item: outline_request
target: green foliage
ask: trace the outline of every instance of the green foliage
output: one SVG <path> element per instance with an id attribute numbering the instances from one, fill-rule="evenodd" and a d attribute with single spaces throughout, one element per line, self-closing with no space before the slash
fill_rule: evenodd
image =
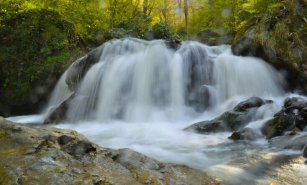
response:
<path id="1" fill-rule="evenodd" d="M 54 11 L 42 9 L 31 9 L 31 10 L 19 12 L 1 12 L 5 15 L 0 21 L 2 26 L 0 30 L 0 60 L 2 81 L 2 87 L 5 93 L 6 100 L 13 100 L 19 102 L 24 102 L 33 87 L 32 85 L 45 73 L 54 74 L 58 76 L 63 70 L 64 64 L 71 57 L 69 53 L 76 48 L 78 42 L 78 37 L 75 33 L 75 29 L 72 24 L 62 19 L 60 15 Z"/>
<path id="2" fill-rule="evenodd" d="M 174 40 L 178 39 L 178 36 L 172 31 L 171 30 L 168 25 L 164 22 L 160 22 L 156 24 L 155 24 L 150 31 L 146 33 L 147 38 L 152 39 L 163 39 Z"/>
<path id="3" fill-rule="evenodd" d="M 281 3 L 275 3 L 267 6 L 268 11 L 259 22 L 258 26 L 255 30 L 255 38 L 261 43 L 267 47 L 273 49 L 277 53 L 281 54 L 283 60 L 288 61 L 293 69 L 298 71 L 304 60 L 303 54 L 307 49 L 306 43 L 307 43 L 306 37 L 307 37 L 306 29 L 306 25 L 300 14 L 297 11 L 297 2 L 287 1 Z M 300 13 L 303 14 L 307 14 L 306 9 Z"/>

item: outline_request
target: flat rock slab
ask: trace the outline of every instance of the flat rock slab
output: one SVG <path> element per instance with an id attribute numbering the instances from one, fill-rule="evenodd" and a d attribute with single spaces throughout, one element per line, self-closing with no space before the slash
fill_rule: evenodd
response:
<path id="1" fill-rule="evenodd" d="M 65 184 L 66 185 L 80 184 L 85 185 L 125 185 L 154 184 L 207 185 L 213 185 L 221 183 L 213 177 L 209 176 L 203 172 L 183 166 L 161 163 L 148 157 L 128 149 L 114 150 L 100 147 L 90 142 L 83 136 L 74 131 L 45 127 L 36 127 L 17 124 L 7 121 L 0 117 L 0 184 L 5 185 L 26 185 L 30 184 L 59 185 Z"/>

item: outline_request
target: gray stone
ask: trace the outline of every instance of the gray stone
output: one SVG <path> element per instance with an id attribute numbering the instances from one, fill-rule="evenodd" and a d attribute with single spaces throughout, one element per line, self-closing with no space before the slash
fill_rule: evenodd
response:
<path id="1" fill-rule="evenodd" d="M 161 163 L 146 156 L 128 149 L 114 150 L 100 147 L 90 142 L 83 136 L 73 131 L 44 127 L 35 127 L 16 124 L 8 121 L 0 117 L 0 184 L 50 184 L 59 185 L 64 184 L 68 185 L 81 184 L 86 185 L 101 184 L 131 184 L 135 185 L 148 184 L 176 184 L 180 183 L 189 184 L 198 184 L 211 185 L 220 184 L 220 182 L 209 176 L 206 173 L 183 166 Z M 16 142 L 16 137 L 22 137 L 29 138 L 23 142 Z"/>
<path id="2" fill-rule="evenodd" d="M 238 130 L 243 128 L 253 119 L 254 111 L 259 107 L 265 103 L 262 99 L 256 97 L 252 97 L 240 103 L 232 110 L 224 113 L 216 118 L 212 120 L 199 122 L 191 125 L 183 130 L 190 131 L 194 131 L 200 133 L 220 132 L 231 131 L 238 131 Z"/>
<path id="3" fill-rule="evenodd" d="M 263 134 L 269 139 L 273 138 L 274 137 L 283 135 L 288 132 L 292 130 L 304 130 L 304 129 L 307 125 L 307 118 L 305 115 L 305 111 L 307 107 L 307 101 L 304 99 L 300 97 L 291 97 L 293 98 L 289 98 L 285 99 L 283 107 L 279 112 L 275 114 L 273 118 L 265 123 L 262 129 L 261 129 Z"/>

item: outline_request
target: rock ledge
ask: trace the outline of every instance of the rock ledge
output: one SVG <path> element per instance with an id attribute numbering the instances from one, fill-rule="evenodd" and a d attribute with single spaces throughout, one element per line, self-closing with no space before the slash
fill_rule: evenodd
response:
<path id="1" fill-rule="evenodd" d="M 167 164 L 159 162 L 148 157 L 128 149 L 114 150 L 100 147 L 90 142 L 83 136 L 74 131 L 45 127 L 38 127 L 21 125 L 10 122 L 1 117 L 0 118 L 0 184 L 4 185 L 49 184 L 56 185 L 61 184 L 104 185 L 119 184 L 117 185 L 160 184 L 196 184 L 208 185 L 221 184 L 216 179 L 207 175 L 203 172 L 189 168 L 185 166 Z"/>

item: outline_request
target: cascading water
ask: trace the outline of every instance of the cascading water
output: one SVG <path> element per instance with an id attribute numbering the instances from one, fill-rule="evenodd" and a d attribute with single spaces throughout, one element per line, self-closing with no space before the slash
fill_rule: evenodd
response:
<path id="1" fill-rule="evenodd" d="M 183 164 L 200 169 L 206 169 L 215 174 L 222 174 L 230 183 L 247 182 L 256 178 L 253 173 L 244 172 L 239 168 L 234 168 L 226 165 L 244 151 L 249 152 L 256 151 L 257 149 L 266 150 L 266 143 L 263 138 L 247 145 L 237 145 L 229 147 L 231 142 L 226 138 L 231 134 L 227 132 L 216 134 L 201 135 L 181 130 L 195 121 L 212 119 L 220 114 L 233 108 L 237 103 L 250 97 L 255 96 L 274 100 L 274 104 L 267 104 L 263 106 L 256 112 L 254 120 L 247 127 L 259 130 L 262 123 L 273 116 L 281 107 L 285 95 L 283 78 L 277 71 L 260 59 L 249 57 L 241 57 L 232 55 L 229 46 L 208 46 L 195 42 L 185 42 L 176 50 L 168 47 L 164 40 L 150 41 L 128 38 L 129 39 L 113 40 L 106 43 L 97 49 L 95 57 L 87 56 L 94 58 L 90 64 L 84 64 L 84 58 L 80 59 L 67 70 L 60 79 L 44 114 L 44 118 L 48 117 L 54 108 L 65 102 L 68 107 L 65 118 L 57 127 L 74 129 L 84 134 L 91 140 L 105 147 L 118 148 L 130 148 L 162 161 Z M 234 170 L 230 175 L 224 172 L 226 168 Z M 17 119 L 11 120 L 23 122 L 23 118 Z M 87 71 L 79 66 L 86 66 Z"/>
<path id="2" fill-rule="evenodd" d="M 114 40 L 105 44 L 98 62 L 88 70 L 75 93 L 73 99 L 68 106 L 67 121 L 93 120 L 100 121 L 120 120 L 129 122 L 160 121 L 169 121 L 180 120 L 187 116 L 193 107 L 197 111 L 202 111 L 236 96 L 279 96 L 283 94 L 281 79 L 276 71 L 259 59 L 248 57 L 244 58 L 231 55 L 229 46 L 217 46 L 211 47 L 194 42 L 186 42 L 176 51 L 167 47 L 164 41 L 144 41 L 135 39 Z M 56 90 L 51 101 L 51 106 L 66 99 L 71 93 L 66 86 L 62 91 Z M 62 79 L 57 86 L 64 87 L 67 81 Z M 66 73 L 74 70 L 72 65 Z M 57 99 L 53 97 L 61 97 Z"/>

